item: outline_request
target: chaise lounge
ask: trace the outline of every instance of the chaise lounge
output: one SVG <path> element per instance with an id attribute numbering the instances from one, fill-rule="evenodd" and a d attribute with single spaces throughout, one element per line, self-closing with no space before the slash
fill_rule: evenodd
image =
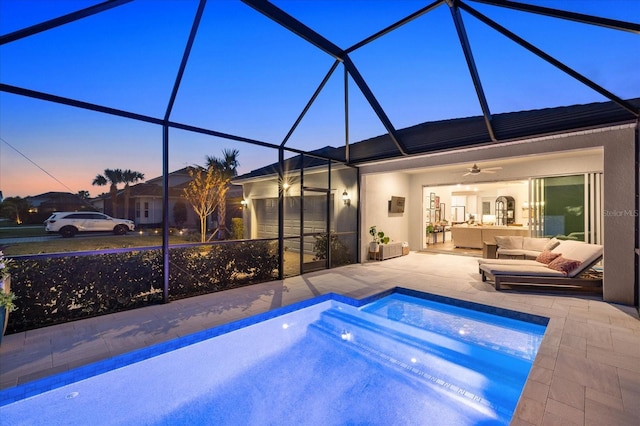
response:
<path id="1" fill-rule="evenodd" d="M 482 275 L 482 281 L 493 280 L 496 290 L 501 290 L 502 284 L 515 285 L 526 285 L 579 288 L 588 288 L 601 291 L 602 279 L 580 277 L 594 265 L 601 260 L 603 253 L 603 246 L 570 240 L 564 240 L 553 249 L 543 251 L 535 260 L 517 259 L 479 259 L 479 271 Z"/>

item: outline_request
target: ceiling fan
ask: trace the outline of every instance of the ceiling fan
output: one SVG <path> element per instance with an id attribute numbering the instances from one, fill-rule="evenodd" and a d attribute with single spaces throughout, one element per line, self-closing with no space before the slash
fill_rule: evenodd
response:
<path id="1" fill-rule="evenodd" d="M 473 175 L 483 173 L 495 173 L 497 169 L 498 170 L 502 169 L 502 167 L 493 167 L 480 169 L 477 165 L 478 164 L 474 164 L 471 168 L 467 168 L 467 172 L 462 176 Z"/>

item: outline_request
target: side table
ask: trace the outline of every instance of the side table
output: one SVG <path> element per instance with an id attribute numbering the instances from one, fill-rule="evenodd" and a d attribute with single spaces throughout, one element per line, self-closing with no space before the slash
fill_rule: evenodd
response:
<path id="1" fill-rule="evenodd" d="M 483 241 L 483 245 L 482 256 L 484 258 L 491 259 L 495 259 L 496 257 L 497 245 L 495 242 L 491 242 Z"/>

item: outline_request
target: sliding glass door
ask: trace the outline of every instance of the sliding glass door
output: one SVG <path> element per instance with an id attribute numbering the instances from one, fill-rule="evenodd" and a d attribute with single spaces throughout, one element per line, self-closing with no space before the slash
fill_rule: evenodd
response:
<path id="1" fill-rule="evenodd" d="M 538 178 L 532 179 L 529 209 L 530 213 L 532 234 L 541 237 L 553 237 L 583 241 L 591 243 L 602 243 L 602 173 L 588 173 L 579 175 Z"/>

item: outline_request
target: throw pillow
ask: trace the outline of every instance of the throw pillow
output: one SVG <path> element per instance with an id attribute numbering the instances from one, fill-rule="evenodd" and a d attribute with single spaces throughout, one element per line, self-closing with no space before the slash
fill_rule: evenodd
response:
<path id="1" fill-rule="evenodd" d="M 581 265 L 582 262 L 576 260 L 563 258 L 562 256 L 558 256 L 557 258 L 550 262 L 547 266 L 548 268 L 556 270 L 564 273 L 564 275 L 567 275 L 576 268 Z"/>
<path id="2" fill-rule="evenodd" d="M 547 265 L 557 258 L 561 256 L 561 254 L 559 253 L 552 252 L 548 250 L 544 250 L 536 257 L 536 261 Z"/>
<path id="3" fill-rule="evenodd" d="M 554 237 L 550 239 L 544 247 L 543 250 L 548 250 L 550 251 L 557 247 L 560 243 L 561 241 Z"/>

